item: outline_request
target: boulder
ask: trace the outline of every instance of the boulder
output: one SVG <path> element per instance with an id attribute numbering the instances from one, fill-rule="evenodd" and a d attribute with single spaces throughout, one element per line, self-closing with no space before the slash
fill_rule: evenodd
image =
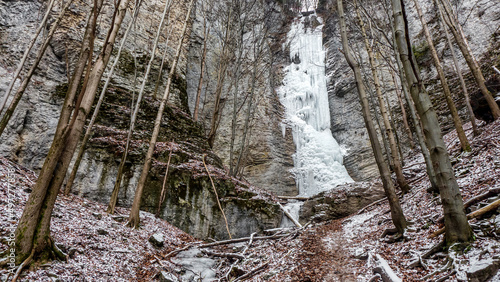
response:
<path id="1" fill-rule="evenodd" d="M 378 182 L 357 182 L 338 186 L 332 190 L 318 194 L 305 202 L 300 213 L 300 220 L 306 222 L 310 220 L 316 221 L 323 221 L 341 218 L 351 215 L 369 204 L 381 199 L 385 196 L 383 189 L 382 184 Z"/>
<path id="2" fill-rule="evenodd" d="M 157 233 L 151 236 L 148 241 L 155 247 L 159 248 L 163 247 L 164 243 L 164 238 L 163 234 Z"/>

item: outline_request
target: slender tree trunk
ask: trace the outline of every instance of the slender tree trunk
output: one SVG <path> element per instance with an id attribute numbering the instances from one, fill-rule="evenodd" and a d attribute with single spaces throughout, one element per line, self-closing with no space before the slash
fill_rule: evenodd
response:
<path id="1" fill-rule="evenodd" d="M 92 134 L 92 129 L 97 117 L 108 87 L 115 69 L 119 61 L 121 53 L 123 49 L 125 43 L 128 37 L 129 33 L 137 18 L 140 5 L 142 1 L 139 1 L 136 8 L 131 21 L 124 34 L 117 54 L 114 62 L 108 74 L 108 77 L 103 88 L 101 92 L 97 103 L 81 144 L 74 164 L 70 175 L 67 182 L 64 193 L 65 195 L 69 195 L 80 164 L 85 150 L 86 145 Z"/>
<path id="2" fill-rule="evenodd" d="M 402 165 L 397 146 L 396 141 L 394 134 L 393 129 L 390 123 L 381 88 L 376 68 L 376 64 L 372 49 L 368 40 L 363 20 L 359 11 L 358 5 L 356 0 L 354 0 L 356 12 L 361 28 L 362 35 L 364 39 L 365 47 L 367 51 L 369 59 L 371 71 L 374 82 L 376 92 L 381 113 L 388 138 L 391 152 L 390 156 L 394 165 L 394 169 L 396 176 L 397 182 L 401 189 L 402 193 L 409 193 L 410 188 L 403 174 Z"/>
<path id="3" fill-rule="evenodd" d="M 184 37 L 185 37 L 192 8 L 194 0 L 190 0 L 189 6 L 184 23 L 181 37 L 180 37 L 174 61 L 170 70 L 165 91 L 159 107 L 151 139 L 149 145 L 148 151 L 145 158 L 145 162 L 139 179 L 132 207 L 127 225 L 134 228 L 138 228 L 140 221 L 139 213 L 142 195 L 145 184 L 151 165 L 156 143 L 160 130 L 163 113 L 166 104 L 170 94 L 170 88 L 173 77 L 175 74 L 177 65 L 182 48 Z"/>
<path id="4" fill-rule="evenodd" d="M 56 0 L 50 0 L 47 6 L 46 12 L 39 26 L 35 32 L 34 36 L 29 43 L 17 68 L 14 74 L 13 78 L 6 91 L 5 94 L 0 103 L 0 115 L 4 108 L 8 98 L 14 86 L 14 85 L 18 78 L 23 68 L 27 58 L 31 51 L 41 31 L 45 26 L 53 6 Z"/>
<path id="5" fill-rule="evenodd" d="M 450 50 L 452 55 L 454 66 L 459 78 L 464 95 L 468 112 L 471 122 L 473 129 L 474 136 L 479 136 L 480 132 L 477 125 L 475 116 L 470 102 L 470 98 L 465 81 L 462 74 L 454 48 L 453 43 L 452 45 L 451 37 L 444 22 L 445 22 L 443 15 L 442 10 L 439 5 L 440 4 L 434 3 L 439 7 L 438 9 L 441 22 L 441 28 L 444 30 Z"/>
<path id="6" fill-rule="evenodd" d="M 162 18 L 158 27 L 157 32 L 152 48 L 151 57 L 148 64 L 141 87 L 139 91 L 138 96 L 135 107 L 134 107 L 129 129 L 127 135 L 127 139 L 126 143 L 125 150 L 122 156 L 121 161 L 119 166 L 115 183 L 107 210 L 108 213 L 113 214 L 115 209 L 118 198 L 120 188 L 123 177 L 124 170 L 130 147 L 130 143 L 132 138 L 138 113 L 140 108 L 140 104 L 142 100 L 144 91 L 155 56 L 162 28 L 165 18 L 169 12 L 172 2 L 173 1 L 169 0 L 165 5 L 163 13 Z"/>
<path id="7" fill-rule="evenodd" d="M 448 1 L 444 0 L 439 0 L 441 5 L 438 4 L 438 9 L 440 9 L 444 16 L 444 20 L 450 29 L 466 61 L 481 91 L 489 106 L 493 116 L 495 120 L 500 117 L 500 109 L 498 105 L 492 95 L 489 91 L 486 86 L 484 77 L 478 63 L 473 54 L 470 48 L 461 26 L 456 18 L 453 14 L 451 7 Z"/>
<path id="8" fill-rule="evenodd" d="M 45 52 L 49 44 L 52 37 L 60 22 L 62 20 L 67 9 L 73 0 L 68 0 L 68 2 L 62 7 L 57 19 L 52 25 L 50 30 L 42 45 L 37 54 L 35 61 L 29 70 L 26 76 L 23 80 L 20 86 L 0 121 L 0 136 L 1 136 L 23 95 L 27 87 Z"/>
<path id="9" fill-rule="evenodd" d="M 194 112 L 193 117 L 194 121 L 197 121 L 198 119 L 199 106 L 203 84 L 206 60 L 208 38 L 210 33 L 210 28 L 209 26 L 207 31 L 206 23 L 206 19 L 204 19 L 204 34 L 203 47 L 203 51 L 201 59 L 200 76 L 198 84 L 197 92 L 196 96 Z"/>
<path id="10" fill-rule="evenodd" d="M 461 146 L 463 151 L 471 151 L 470 143 L 468 141 L 455 105 L 452 96 L 441 62 L 439 58 L 435 47 L 429 30 L 423 14 L 419 4 L 417 0 L 413 0 L 418 15 L 423 28 L 426 39 L 431 52 L 432 56 L 441 84 L 443 88 L 443 92 L 454 123 Z"/>
<path id="11" fill-rule="evenodd" d="M 207 140 L 210 147 L 213 147 L 218 127 L 221 114 L 221 105 L 220 105 L 222 93 L 224 86 L 224 81 L 226 76 L 226 72 L 229 62 L 228 48 L 229 43 L 229 39 L 231 31 L 231 21 L 233 13 L 233 7 L 232 3 L 231 6 L 226 23 L 225 37 L 224 41 L 221 55 L 219 63 L 219 67 L 217 75 L 217 81 L 215 93 L 215 100 L 214 109 L 211 122 L 210 130 L 207 137 Z"/>
<path id="12" fill-rule="evenodd" d="M 429 97 L 423 86 L 417 66 L 411 53 L 411 44 L 408 35 L 408 31 L 403 0 L 391 0 L 393 12 L 394 20 L 396 41 L 406 78 L 410 87 L 410 91 L 421 119 L 424 131 L 429 147 L 430 155 L 433 163 L 442 202 L 444 212 L 446 231 L 445 239 L 448 244 L 459 241 L 463 242 L 470 241 L 473 236 L 471 229 L 467 221 L 463 207 L 463 201 L 446 148 L 439 125 L 438 119 Z"/>
<path id="13" fill-rule="evenodd" d="M 56 249 L 50 237 L 50 219 L 53 207 L 59 190 L 54 188 L 51 184 L 55 170 L 59 163 L 59 160 L 64 148 L 65 142 L 69 132 L 69 127 L 68 123 L 72 110 L 71 106 L 74 102 L 75 98 L 76 88 L 72 89 L 72 85 L 77 85 L 85 66 L 85 56 L 89 56 L 89 49 L 92 50 L 93 34 L 95 27 L 96 21 L 90 19 L 91 15 L 88 22 L 82 45 L 80 57 L 78 64 L 73 76 L 73 80 L 69 87 L 54 138 L 53 142 L 44 163 L 37 180 L 29 197 L 18 225 L 15 232 L 17 263 L 21 262 L 30 255 L 34 249 L 36 254 L 43 259 L 47 259 L 51 252 Z M 93 9 L 94 20 L 99 11 L 103 1 L 95 0 Z"/>
<path id="14" fill-rule="evenodd" d="M 340 23 L 342 44 L 345 58 L 354 73 L 359 96 L 361 103 L 363 116 L 379 171 L 383 182 L 383 186 L 391 208 L 391 212 L 392 220 L 399 233 L 403 233 L 407 225 L 407 223 L 402 210 L 391 179 L 389 170 L 382 154 L 381 148 L 373 122 L 370 116 L 370 110 L 368 100 L 363 83 L 359 65 L 353 57 L 349 48 L 348 43 L 346 26 L 344 13 L 343 9 L 342 0 L 337 0 L 338 11 Z"/>
<path id="15" fill-rule="evenodd" d="M 409 125 L 406 110 L 403 103 L 401 91 L 397 83 L 396 77 L 394 72 L 391 68 L 390 72 L 394 83 L 395 89 L 398 99 L 399 104 L 402 112 L 403 122 L 408 138 L 412 150 L 413 149 L 415 148 L 415 144 L 413 140 L 413 137 L 412 132 Z"/>

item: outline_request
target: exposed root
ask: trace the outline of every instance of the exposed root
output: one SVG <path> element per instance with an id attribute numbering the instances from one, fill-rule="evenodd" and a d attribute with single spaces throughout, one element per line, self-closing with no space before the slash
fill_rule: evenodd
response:
<path id="1" fill-rule="evenodd" d="M 33 257 L 35 253 L 35 248 L 32 248 L 32 250 L 28 258 L 22 262 L 15 274 L 11 282 L 15 282 L 21 273 L 24 267 L 26 267 L 33 259 Z"/>
<path id="2" fill-rule="evenodd" d="M 59 248 L 57 246 L 54 242 L 54 240 L 50 237 L 47 239 L 52 253 L 53 254 L 55 259 L 58 259 L 62 261 L 67 261 L 68 259 L 68 255 L 66 254 Z"/>

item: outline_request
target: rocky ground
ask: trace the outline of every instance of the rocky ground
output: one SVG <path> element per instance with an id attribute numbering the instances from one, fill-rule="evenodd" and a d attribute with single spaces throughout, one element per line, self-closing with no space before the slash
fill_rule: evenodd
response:
<path id="1" fill-rule="evenodd" d="M 413 223 L 408 229 L 404 240 L 395 242 L 391 236 L 381 237 L 382 233 L 392 225 L 387 201 L 382 200 L 346 218 L 310 224 L 301 229 L 282 229 L 272 230 L 233 242 L 201 242 L 149 213 L 141 213 L 142 227 L 136 231 L 124 226 L 128 210 L 120 208 L 115 216 L 106 214 L 104 205 L 74 196 L 61 196 L 56 204 L 52 222 L 52 234 L 59 247 L 68 254 L 68 262 L 53 261 L 42 265 L 35 265 L 23 272 L 22 280 L 65 281 L 112 280 L 210 281 L 225 277 L 230 279 L 258 281 L 381 281 L 380 274 L 392 269 L 392 279 L 436 281 L 498 281 L 500 277 L 496 272 L 500 266 L 500 217 L 496 211 L 470 221 L 477 239 L 469 245 L 459 246 L 449 253 L 438 252 L 426 258 L 424 254 L 441 241 L 440 235 L 431 239 L 427 237 L 440 228 L 439 219 L 442 214 L 439 197 L 425 191 L 429 186 L 422 157 L 418 155 L 406 160 L 405 170 L 412 187 L 411 192 L 400 199 L 407 219 Z M 471 128 L 467 129 L 473 148 L 472 152 L 461 153 L 456 136 L 453 132 L 445 136 L 464 199 L 467 200 L 491 190 L 500 188 L 500 122 L 482 126 L 482 134 L 473 138 Z M 0 158 L 0 236 L 9 237 L 9 227 L 15 226 L 36 177 L 35 173 L 4 158 Z M 497 200 L 497 195 L 469 207 L 467 214 Z M 1 270 L 2 280 L 6 279 L 7 270 Z M 4 243 L 0 250 L 7 249 Z"/>

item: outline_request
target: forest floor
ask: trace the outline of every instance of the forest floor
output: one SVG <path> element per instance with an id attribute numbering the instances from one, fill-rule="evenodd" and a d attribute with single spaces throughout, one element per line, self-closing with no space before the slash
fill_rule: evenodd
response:
<path id="1" fill-rule="evenodd" d="M 179 251 L 190 248 L 204 251 L 192 253 L 200 259 L 209 259 L 214 277 L 243 280 L 247 275 L 250 281 L 382 281 L 374 273 L 374 269 L 381 266 L 385 269 L 392 269 L 394 275 L 405 281 L 460 281 L 476 278 L 480 281 L 500 281 L 500 274 L 495 274 L 500 266 L 500 216 L 496 210 L 470 222 L 475 234 L 475 241 L 450 253 L 438 252 L 428 258 L 422 259 L 423 254 L 442 241 L 442 235 L 432 238 L 427 237 L 443 226 L 438 223 L 442 213 L 439 196 L 425 191 L 430 185 L 426 175 L 424 161 L 419 153 L 406 160 L 405 173 L 412 187 L 411 192 L 399 198 L 406 217 L 412 223 L 406 232 L 404 240 L 393 241 L 391 236 L 382 237 L 384 230 L 392 227 L 388 203 L 385 199 L 349 217 L 322 223 L 313 223 L 301 229 L 285 229 L 270 231 L 265 234 L 258 234 L 240 242 L 215 246 L 199 241 L 151 214 L 141 212 L 142 227 L 135 231 L 124 226 L 128 209 L 118 208 L 116 216 L 105 213 L 106 206 L 75 196 L 60 196 L 56 204 L 51 225 L 53 237 L 62 250 L 69 254 L 68 262 L 53 261 L 42 265 L 33 266 L 23 273 L 22 280 L 42 281 L 150 281 L 162 271 L 172 278 L 176 277 L 185 282 L 185 269 L 179 263 Z M 473 138 L 469 123 L 465 126 L 472 145 L 472 152 L 461 153 L 456 133 L 450 132 L 445 137 L 463 197 L 465 201 L 494 189 L 500 189 L 500 121 L 482 126 L 480 135 Z M 0 237 L 9 237 L 9 227 L 15 226 L 36 177 L 35 173 L 4 158 L 0 159 Z M 155 247 L 147 240 L 154 234 L 164 234 L 164 248 Z M 466 213 L 472 212 L 498 199 L 497 195 L 471 206 Z M 203 281 L 211 281 L 208 276 L 203 279 L 202 268 L 198 276 Z M 0 279 L 5 280 L 7 271 L 0 270 Z M 0 251 L 5 250 L 8 246 L 1 244 Z M 8 183 L 13 178 L 16 183 Z"/>

